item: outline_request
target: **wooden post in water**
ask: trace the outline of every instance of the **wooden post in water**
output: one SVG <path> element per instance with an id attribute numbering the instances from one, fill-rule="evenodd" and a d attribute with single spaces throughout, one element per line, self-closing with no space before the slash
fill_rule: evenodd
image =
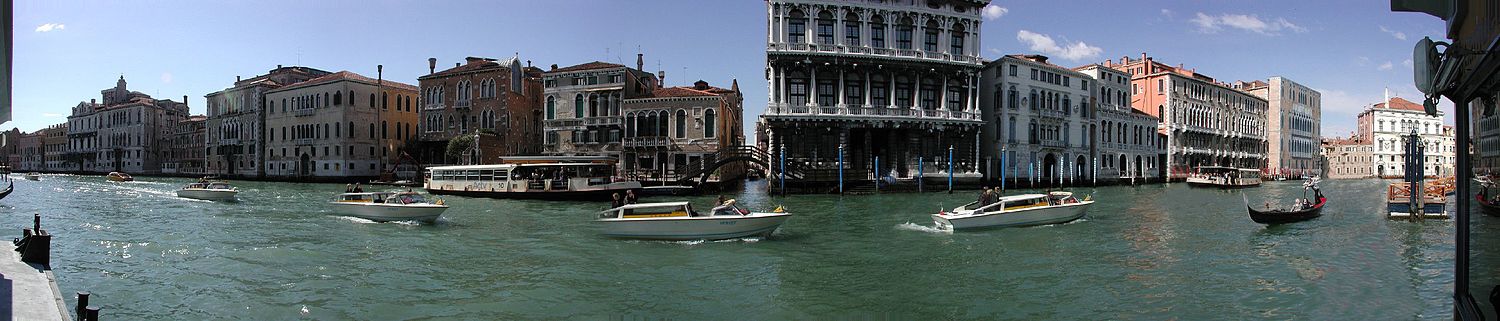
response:
<path id="1" fill-rule="evenodd" d="M 75 313 L 81 321 L 84 317 L 89 301 L 90 293 L 86 291 L 77 291 L 77 304 L 75 307 L 74 315 Z"/>

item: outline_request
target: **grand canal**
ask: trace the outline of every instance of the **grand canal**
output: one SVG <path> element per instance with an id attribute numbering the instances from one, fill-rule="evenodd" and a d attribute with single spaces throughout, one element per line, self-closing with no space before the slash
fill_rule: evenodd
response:
<path id="1" fill-rule="evenodd" d="M 600 238 L 588 220 L 604 203 L 518 201 L 445 197 L 452 208 L 437 225 L 372 222 L 329 215 L 324 204 L 343 185 L 239 182 L 241 203 L 217 203 L 180 199 L 172 194 L 186 179 L 145 178 L 129 183 L 109 183 L 99 176 L 45 176 L 41 182 L 17 181 L 15 194 L 0 201 L 1 227 L 15 238 L 37 212 L 54 236 L 53 264 L 63 292 L 90 291 L 108 319 L 560 319 L 565 318 L 812 319 L 841 316 L 907 319 L 960 318 L 1055 319 L 1450 319 L 1453 264 L 1453 223 L 1389 221 L 1381 215 L 1383 180 L 1329 181 L 1323 185 L 1331 202 L 1320 220 L 1267 228 L 1247 219 L 1240 193 L 1190 188 L 1182 184 L 1073 189 L 1099 201 L 1083 220 L 1059 225 L 960 233 L 934 231 L 928 213 L 973 199 L 972 192 L 852 196 L 767 196 L 757 185 L 730 196 L 761 210 L 781 203 L 797 215 L 772 238 L 703 242 L 628 241 Z M 1301 190 L 1298 182 L 1276 182 L 1243 191 L 1253 203 L 1267 196 L 1288 200 Z M 1500 230 L 1495 220 L 1476 220 L 1475 230 Z M 704 206 L 715 196 L 692 197 Z"/>

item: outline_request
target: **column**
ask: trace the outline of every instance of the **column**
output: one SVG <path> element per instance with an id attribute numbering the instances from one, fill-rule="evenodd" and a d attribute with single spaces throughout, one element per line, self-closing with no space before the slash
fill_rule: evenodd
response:
<path id="1" fill-rule="evenodd" d="M 838 80 L 836 92 L 838 93 L 837 102 L 838 107 L 843 108 L 847 105 L 845 99 L 846 95 L 845 90 L 846 90 L 845 83 L 845 74 L 843 71 L 839 71 L 838 76 Z"/>
<path id="2" fill-rule="evenodd" d="M 817 73 L 816 66 L 809 66 L 810 77 L 810 81 L 808 83 L 808 105 L 816 105 L 818 96 L 818 86 Z"/>
<path id="3" fill-rule="evenodd" d="M 864 92 L 863 98 L 864 98 L 863 104 L 865 108 L 871 108 L 872 100 L 871 95 L 872 97 L 873 90 L 871 87 L 871 74 L 869 71 L 865 71 L 863 79 L 864 79 L 864 85 L 862 89 Z"/>
<path id="4" fill-rule="evenodd" d="M 893 107 L 895 103 L 895 91 L 896 89 L 894 72 L 887 78 L 888 84 L 887 90 L 889 91 L 887 98 L 887 107 Z"/>
<path id="5" fill-rule="evenodd" d="M 940 96 L 938 109 L 941 110 L 947 111 L 949 106 L 947 106 L 948 100 L 946 97 L 948 90 L 947 89 L 948 84 L 946 80 L 946 73 L 940 78 L 941 84 L 938 97 Z"/>
<path id="6" fill-rule="evenodd" d="M 776 94 L 779 92 L 779 88 L 777 84 L 779 80 L 779 72 L 774 63 L 768 63 L 768 67 L 770 70 L 770 76 L 768 80 L 768 100 L 767 100 L 769 104 L 775 104 L 779 101 Z"/>
<path id="7" fill-rule="evenodd" d="M 773 43 L 777 42 L 775 38 L 778 33 L 778 22 L 780 18 L 773 6 L 767 6 L 767 31 L 768 29 L 767 40 L 768 43 Z"/>

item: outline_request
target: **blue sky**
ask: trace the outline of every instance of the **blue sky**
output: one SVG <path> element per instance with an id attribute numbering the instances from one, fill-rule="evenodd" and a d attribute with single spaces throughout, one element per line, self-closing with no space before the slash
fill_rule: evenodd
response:
<path id="1" fill-rule="evenodd" d="M 280 65 L 304 65 L 331 71 L 347 70 L 374 77 L 376 64 L 385 64 L 385 78 L 412 84 L 427 70 L 427 58 L 436 57 L 440 69 L 470 56 L 507 57 L 516 54 L 542 68 L 554 63 L 563 66 L 597 60 L 633 65 L 635 52 L 646 54 L 646 70 L 666 70 L 667 85 L 682 86 L 699 79 L 724 87 L 737 78 L 746 96 L 746 131 L 764 108 L 767 90 L 764 75 L 765 6 L 761 0 L 543 1 L 34 1 L 23 0 L 15 3 L 15 119 L 4 126 L 30 131 L 64 121 L 72 105 L 96 97 L 123 73 L 132 89 L 163 98 L 189 97 L 193 114 L 204 113 L 204 94 L 231 86 L 235 76 L 254 76 Z M 1342 135 L 1354 129 L 1354 115 L 1365 105 L 1381 101 L 1383 87 L 1416 101 L 1409 64 L 1413 44 L 1424 35 L 1442 39 L 1443 22 L 1424 14 L 1390 12 L 1386 1 L 1330 1 L 994 1 L 981 31 L 985 59 L 1016 53 L 1041 53 L 1068 67 L 1147 53 L 1159 61 L 1184 65 L 1224 81 L 1262 79 L 1279 75 L 1322 91 L 1324 136 Z"/>

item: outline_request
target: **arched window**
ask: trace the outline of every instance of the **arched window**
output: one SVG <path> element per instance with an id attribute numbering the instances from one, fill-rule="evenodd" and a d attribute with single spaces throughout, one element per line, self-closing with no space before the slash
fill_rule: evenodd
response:
<path id="1" fill-rule="evenodd" d="M 845 25 L 844 26 L 845 46 L 861 46 L 861 31 L 862 27 L 859 16 L 853 12 L 849 12 L 846 16 L 844 20 Z"/>
<path id="2" fill-rule="evenodd" d="M 929 20 L 924 29 L 924 41 L 923 50 L 929 52 L 938 52 L 938 41 L 941 30 L 937 23 L 937 20 Z"/>
<path id="3" fill-rule="evenodd" d="M 1013 110 L 1017 109 L 1019 104 L 1018 97 L 1018 93 L 1015 86 L 1010 86 L 1008 96 L 1008 106 Z"/>
<path id="4" fill-rule="evenodd" d="M 388 109 L 388 103 L 389 99 L 388 98 L 388 94 L 382 91 L 381 96 L 381 109 Z"/>
<path id="5" fill-rule="evenodd" d="M 596 94 L 592 94 L 587 98 L 589 98 L 588 105 L 588 116 L 593 117 L 601 115 L 601 102 L 600 97 Z"/>
<path id="6" fill-rule="evenodd" d="M 342 105 L 342 92 L 335 92 L 333 96 L 333 104 L 337 106 L 338 105 Z"/>
<path id="7" fill-rule="evenodd" d="M 955 24 L 950 32 L 950 49 L 949 53 L 956 56 L 965 55 L 964 49 L 965 41 L 965 28 L 963 24 Z"/>
<path id="8" fill-rule="evenodd" d="M 575 118 L 584 118 L 585 106 L 584 96 L 580 94 L 575 94 L 575 107 L 574 114 Z"/>
<path id="9" fill-rule="evenodd" d="M 551 96 L 548 96 L 546 102 L 546 119 L 549 120 L 555 119 L 555 97 Z"/>
<path id="10" fill-rule="evenodd" d="M 789 14 L 787 21 L 787 43 L 806 43 L 806 27 L 807 19 L 805 14 L 800 10 L 793 9 Z"/>
<path id="11" fill-rule="evenodd" d="M 1016 116 L 1010 116 L 1009 121 L 1008 132 L 1007 137 L 1008 141 L 1012 142 L 1016 142 Z"/>
<path id="12" fill-rule="evenodd" d="M 686 138 L 686 129 L 687 129 L 686 125 L 688 121 L 687 114 L 685 110 L 678 110 L 676 120 L 676 138 Z"/>
<path id="13" fill-rule="evenodd" d="M 714 138 L 716 134 L 716 123 L 717 125 L 716 112 L 712 109 L 706 109 L 704 112 L 704 138 Z"/>
<path id="14" fill-rule="evenodd" d="M 1038 93 L 1035 89 L 1031 89 L 1029 104 L 1032 110 L 1037 110 L 1039 107 L 1039 98 Z"/>
<path id="15" fill-rule="evenodd" d="M 373 109 L 376 105 L 375 94 L 373 93 L 372 92 L 369 96 L 369 107 Z"/>
<path id="16" fill-rule="evenodd" d="M 872 16 L 870 27 L 870 46 L 876 48 L 886 48 L 885 40 L 886 28 L 883 17 L 879 15 Z"/>
<path id="17" fill-rule="evenodd" d="M 903 50 L 908 50 L 912 49 L 913 40 L 913 36 L 915 28 L 913 21 L 910 17 L 902 17 L 896 28 L 896 33 L 895 37 L 896 41 L 896 49 Z"/>
<path id="18" fill-rule="evenodd" d="M 829 11 L 825 10 L 819 13 L 817 21 L 817 27 L 816 32 L 818 44 L 831 45 L 834 43 L 834 21 L 833 16 Z"/>

